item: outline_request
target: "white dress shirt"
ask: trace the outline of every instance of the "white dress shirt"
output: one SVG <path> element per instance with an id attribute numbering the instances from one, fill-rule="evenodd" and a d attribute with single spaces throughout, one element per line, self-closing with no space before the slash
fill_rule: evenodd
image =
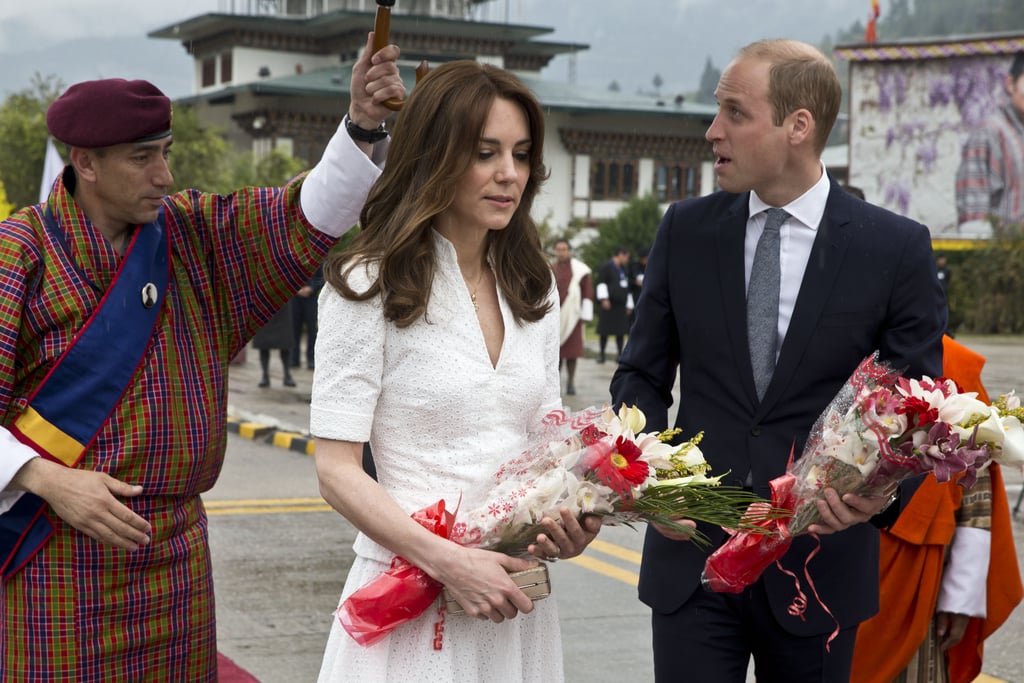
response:
<path id="1" fill-rule="evenodd" d="M 820 179 L 802 195 L 782 208 L 790 214 L 780 229 L 780 285 L 777 354 L 781 347 L 794 311 L 796 301 L 817 230 L 824 213 L 830 188 L 829 180 L 823 165 Z M 749 216 L 747 221 L 744 247 L 745 283 L 748 288 L 757 243 L 767 219 L 766 209 L 772 208 L 752 191 L 749 196 Z"/>

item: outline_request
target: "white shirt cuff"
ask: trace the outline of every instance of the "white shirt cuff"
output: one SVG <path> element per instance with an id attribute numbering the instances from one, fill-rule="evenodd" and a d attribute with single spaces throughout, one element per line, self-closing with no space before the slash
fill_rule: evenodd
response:
<path id="1" fill-rule="evenodd" d="M 322 158 L 306 177 L 300 191 L 300 205 L 307 220 L 318 230 L 334 237 L 339 237 L 356 225 L 370 189 L 379 176 L 389 139 L 374 144 L 373 159 L 366 156 L 341 125 L 332 137 L 324 151 Z"/>
<path id="2" fill-rule="evenodd" d="M 982 618 L 986 616 L 986 583 L 990 560 L 991 532 L 987 530 L 968 527 L 957 527 L 953 540 L 948 550 L 948 559 L 943 572 L 936 611 Z"/>
<path id="3" fill-rule="evenodd" d="M 593 321 L 594 313 L 593 301 L 590 299 L 583 299 L 581 306 L 580 319 L 586 322 Z"/>
<path id="4" fill-rule="evenodd" d="M 17 440 L 6 428 L 0 427 L 0 477 L 0 514 L 7 512 L 17 501 L 22 495 L 23 491 L 8 491 L 7 487 L 18 472 L 27 462 L 38 455 L 34 450 Z"/>

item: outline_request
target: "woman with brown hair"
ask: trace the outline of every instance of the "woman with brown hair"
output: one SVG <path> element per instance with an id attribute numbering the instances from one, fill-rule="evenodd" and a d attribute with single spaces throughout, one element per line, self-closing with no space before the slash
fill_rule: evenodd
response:
<path id="1" fill-rule="evenodd" d="M 320 681 L 477 680 L 558 681 L 563 677 L 556 601 L 531 602 L 507 574 L 534 566 L 534 561 L 466 547 L 431 534 L 409 515 L 444 498 L 448 510 L 471 509 L 484 502 L 495 469 L 530 444 L 530 432 L 551 409 L 559 407 L 557 292 L 529 208 L 546 174 L 542 159 L 543 115 L 535 98 L 515 76 L 495 67 L 465 60 L 439 66 L 418 83 L 394 126 L 387 164 L 361 215 L 362 230 L 347 250 L 331 258 L 325 265 L 311 415 L 321 492 L 327 501 L 360 530 L 342 600 L 386 570 L 398 554 L 447 587 L 467 615 L 442 617 L 432 608 L 371 646 L 360 646 L 334 621 L 320 676 Z M 578 555 L 597 533 L 596 519 L 584 527 L 565 512 L 558 521 L 548 519 L 531 550 L 537 558 L 553 560 Z M 364 474 L 361 464 L 362 444 L 368 441 L 373 450 L 379 483 Z M 432 648 L 440 623 L 444 646 Z"/>

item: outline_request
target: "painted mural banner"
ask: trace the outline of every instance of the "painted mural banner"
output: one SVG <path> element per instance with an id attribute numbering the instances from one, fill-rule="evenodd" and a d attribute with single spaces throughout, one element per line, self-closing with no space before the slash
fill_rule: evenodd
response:
<path id="1" fill-rule="evenodd" d="M 868 200 L 927 225 L 936 239 L 975 240 L 992 236 L 992 221 L 1024 222 L 1024 77 L 1008 77 L 1012 67 L 1018 74 L 1024 67 L 1024 34 L 1001 34 L 954 39 L 836 47 L 835 56 L 850 61 L 850 107 L 849 184 L 862 188 Z"/>

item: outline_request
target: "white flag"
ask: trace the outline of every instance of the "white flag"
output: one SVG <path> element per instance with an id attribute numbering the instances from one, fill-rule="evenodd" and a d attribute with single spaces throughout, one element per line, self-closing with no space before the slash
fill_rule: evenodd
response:
<path id="1" fill-rule="evenodd" d="M 39 195 L 39 204 L 47 201 L 49 195 L 53 185 L 57 178 L 64 169 L 64 163 L 57 150 L 53 142 L 53 139 L 48 137 L 40 188 Z"/>

